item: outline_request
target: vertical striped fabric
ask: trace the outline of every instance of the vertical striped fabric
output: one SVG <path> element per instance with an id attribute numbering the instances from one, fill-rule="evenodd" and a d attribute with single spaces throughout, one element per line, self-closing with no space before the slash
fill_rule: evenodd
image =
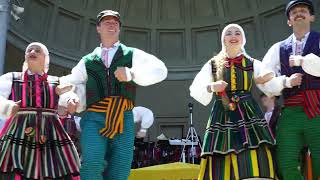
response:
<path id="1" fill-rule="evenodd" d="M 246 91 L 251 90 L 252 85 L 253 81 L 253 62 L 250 60 L 244 57 L 242 60 L 242 61 L 241 65 L 237 64 L 232 65 L 230 68 L 225 68 L 224 71 L 224 79 L 225 81 L 230 83 L 229 87 L 228 85 L 226 91 L 237 91 L 241 90 Z"/>
<path id="2" fill-rule="evenodd" d="M 303 156 L 303 154 L 301 158 L 301 149 L 307 146 L 311 153 L 312 162 L 307 161 L 305 165 L 312 170 L 312 179 L 317 179 L 317 177 L 320 177 L 320 140 L 319 136 L 320 132 L 320 115 L 310 120 L 304 110 L 304 107 L 298 106 L 291 106 L 283 109 L 280 118 L 278 122 L 277 135 L 277 155 L 278 163 L 280 174 L 284 180 L 299 179 L 303 179 L 303 172 L 301 172 L 303 169 L 303 165 L 300 160 Z"/>
<path id="3" fill-rule="evenodd" d="M 262 146 L 258 148 L 250 150 L 246 150 L 238 154 L 232 153 L 224 155 L 219 154 L 215 154 L 212 156 L 205 156 L 202 160 L 200 166 L 199 180 L 237 180 L 249 178 L 259 178 L 276 179 L 275 170 L 274 160 L 272 158 L 270 150 L 267 146 Z"/>
<path id="4" fill-rule="evenodd" d="M 133 159 L 134 135 L 134 124 L 132 111 L 126 111 L 124 114 L 124 130 L 122 134 L 118 134 L 112 139 L 102 136 L 97 131 L 103 127 L 104 127 L 105 113 L 89 112 L 85 113 L 81 121 L 81 145 L 82 155 L 83 159 L 81 169 L 81 179 L 96 180 L 123 180 L 128 178 L 130 172 L 132 159 Z M 105 169 L 104 177 L 102 177 L 102 173 Z"/>
<path id="5" fill-rule="evenodd" d="M 36 107 L 36 99 L 40 97 L 41 103 L 40 101 L 41 105 L 42 108 L 55 109 L 58 103 L 58 96 L 55 92 L 55 88 L 58 84 L 58 77 L 48 76 L 49 81 L 45 79 L 40 82 L 40 88 L 43 90 L 39 93 L 41 94 L 36 94 L 36 86 L 35 75 L 29 75 L 24 78 L 27 78 L 27 82 L 23 80 L 22 73 L 13 73 L 14 79 L 12 86 L 12 90 L 11 94 L 9 98 L 15 101 L 21 100 L 22 101 L 21 106 L 22 108 L 31 107 Z"/>
<path id="6" fill-rule="evenodd" d="M 305 112 L 307 115 L 309 119 L 315 118 L 316 116 L 320 116 L 320 90 L 306 90 L 302 92 L 301 92 L 294 96 L 292 96 L 289 98 L 285 99 L 284 104 L 286 106 L 299 106 L 303 107 Z"/>
<path id="7" fill-rule="evenodd" d="M 226 94 L 229 100 L 229 103 L 233 103 L 235 110 L 230 110 L 224 106 L 222 97 L 215 93 L 215 100 L 207 125 L 204 138 L 201 167 L 199 179 L 212 180 L 223 180 L 251 178 L 267 178 L 274 179 L 276 176 L 274 165 L 273 157 L 268 147 L 274 145 L 275 141 L 270 129 L 259 106 L 250 93 L 253 82 L 253 62 L 244 56 L 240 63 L 233 63 L 229 66 L 225 66 L 224 71 L 223 79 L 229 84 L 226 89 Z"/>
<path id="8" fill-rule="evenodd" d="M 100 134 L 104 136 L 109 138 L 113 138 L 116 134 L 121 133 L 123 132 L 124 116 L 124 112 L 133 109 L 134 105 L 132 101 L 121 96 L 111 96 L 113 97 L 108 97 L 97 103 L 88 108 L 87 110 L 93 112 L 101 112 L 106 113 L 105 123 L 105 127 L 100 130 L 99 131 Z"/>
<path id="9" fill-rule="evenodd" d="M 54 92 L 54 88 L 58 85 L 58 81 L 51 81 L 44 79 L 38 82 L 39 86 L 37 92 L 33 75 L 28 76 L 28 81 L 23 81 L 20 73 L 14 73 L 14 77 L 10 99 L 15 101 L 22 100 L 22 105 L 19 112 L 12 118 L 4 131 L 0 141 L 0 179 L 13 177 L 15 173 L 21 175 L 23 179 L 40 179 L 44 177 L 49 178 L 61 178 L 66 179 L 71 176 L 79 174 L 79 168 L 80 164 L 78 154 L 74 145 L 70 138 L 63 128 L 56 114 L 56 108 L 58 101 L 58 97 Z M 48 76 L 48 79 L 58 80 L 58 78 Z M 29 134 L 27 128 L 32 130 Z M 35 107 L 41 105 L 41 109 Z"/>
<path id="10" fill-rule="evenodd" d="M 257 103 L 253 99 L 251 95 L 246 93 L 244 94 L 237 93 L 237 96 L 241 99 L 238 104 L 236 111 L 225 111 L 220 97 L 216 97 L 216 100 L 209 119 L 205 133 L 204 139 L 203 150 L 202 155 L 206 154 L 219 153 L 225 154 L 231 152 L 235 152 L 237 153 L 242 151 L 249 147 L 250 148 L 257 148 L 260 144 L 265 143 L 272 145 L 275 143 L 273 136 L 266 121 L 263 116 L 262 112 Z"/>
<path id="11" fill-rule="evenodd" d="M 224 78 L 228 83 L 232 82 L 230 86 L 227 86 L 226 93 L 230 101 L 234 103 L 236 107 L 235 111 L 226 110 L 223 104 L 221 96 L 216 94 L 214 103 L 206 129 L 202 155 L 209 155 L 213 153 L 219 153 L 224 154 L 232 152 L 238 153 L 248 148 L 258 148 L 260 144 L 266 143 L 271 145 L 275 144 L 274 138 L 259 106 L 252 96 L 250 91 L 253 83 L 253 62 L 245 57 L 244 57 L 241 63 L 225 67 L 224 72 Z M 233 100 L 238 98 L 237 103 Z"/>

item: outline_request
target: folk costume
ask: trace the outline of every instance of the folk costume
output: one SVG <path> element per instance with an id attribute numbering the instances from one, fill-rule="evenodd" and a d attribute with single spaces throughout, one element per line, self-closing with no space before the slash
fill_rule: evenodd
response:
<path id="1" fill-rule="evenodd" d="M 146 86 L 157 83 L 165 79 L 167 75 L 167 70 L 163 62 L 154 56 L 135 48 L 128 47 L 118 41 L 109 49 L 98 47 L 91 53 L 83 57 L 77 65 L 73 69 L 71 74 L 61 78 L 66 84 L 71 83 L 77 86 L 76 92 L 81 98 L 80 105 L 77 112 L 85 111 L 80 123 L 81 127 L 81 135 L 80 139 L 82 155 L 81 179 L 102 180 L 102 173 L 106 167 L 107 179 L 118 180 L 123 180 L 128 178 L 130 171 L 133 156 L 134 138 L 134 123 L 132 110 L 134 106 L 136 87 L 137 85 Z M 114 73 L 118 67 L 126 67 L 129 82 L 121 82 L 117 80 Z M 104 160 L 106 154 L 107 164 Z"/>
<path id="2" fill-rule="evenodd" d="M 190 88 L 190 92 L 191 96 L 204 105 L 208 105 L 213 98 L 215 99 L 205 132 L 199 178 L 201 180 L 224 180 L 254 178 L 265 178 L 272 179 L 276 178 L 273 158 L 269 147 L 275 144 L 275 140 L 271 133 L 267 123 L 261 110 L 251 93 L 253 78 L 261 69 L 261 62 L 252 58 L 246 54 L 243 47 L 245 44 L 245 36 L 242 28 L 238 25 L 234 24 L 230 24 L 224 28 L 221 39 L 222 45 L 222 51 L 206 63 L 195 78 Z M 242 49 L 242 53 L 235 58 L 227 58 L 224 42 L 224 36 L 228 28 L 235 27 L 240 30 L 244 38 Z M 224 92 L 211 92 L 212 89 L 208 90 L 207 85 L 218 80 L 223 80 L 229 84 Z"/>
<path id="3" fill-rule="evenodd" d="M 312 159 L 313 180 L 320 176 L 320 141 L 318 137 L 320 133 L 320 125 L 318 121 L 320 120 L 320 69 L 320 33 L 312 31 L 305 34 L 304 38 L 300 41 L 293 34 L 286 39 L 273 45 L 269 50 L 263 59 L 263 63 L 279 75 L 259 88 L 269 95 L 282 95 L 284 99 L 284 107 L 278 122 L 276 133 L 277 145 L 277 153 L 279 169 L 283 179 L 293 180 L 294 179 L 302 179 L 301 168 L 299 160 L 300 151 L 305 145 L 310 149 Z M 289 77 L 295 73 L 303 73 L 301 86 L 291 86 Z M 300 66 L 289 67 L 289 55 L 300 55 L 303 62 Z"/>
<path id="4" fill-rule="evenodd" d="M 47 75 L 49 60 L 49 53 L 46 47 L 40 43 L 30 43 L 25 52 L 33 45 L 39 46 L 45 54 L 46 71 L 41 74 L 35 74 L 28 70 L 28 67 L 24 66 L 23 72 L 12 72 L 5 74 L 0 77 L 0 115 L 4 116 L 7 120 L 5 125 L 1 132 L 0 141 L 0 179 L 12 179 L 16 178 L 29 179 L 72 179 L 73 176 L 79 175 L 79 170 L 80 164 L 77 151 L 72 141 L 64 129 L 58 118 L 56 111 L 58 106 L 59 97 L 55 92 L 56 85 L 59 85 L 59 78 L 54 76 Z M 77 98 L 73 91 L 60 96 L 59 104 L 66 106 L 66 100 L 72 97 Z M 13 106 L 17 101 L 21 101 L 19 112 L 10 118 Z"/>

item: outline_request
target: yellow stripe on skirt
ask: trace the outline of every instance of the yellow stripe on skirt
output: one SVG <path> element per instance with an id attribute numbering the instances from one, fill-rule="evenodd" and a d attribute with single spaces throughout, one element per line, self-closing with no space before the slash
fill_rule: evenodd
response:
<path id="1" fill-rule="evenodd" d="M 248 149 L 243 152 L 237 154 L 233 152 L 225 155 L 221 154 L 217 154 L 211 155 L 206 156 L 201 159 L 200 168 L 200 172 L 197 180 L 237 180 L 251 178 L 257 178 L 261 177 L 263 178 L 278 179 L 275 172 L 274 163 L 270 149 L 266 146 L 262 146 L 256 149 Z"/>

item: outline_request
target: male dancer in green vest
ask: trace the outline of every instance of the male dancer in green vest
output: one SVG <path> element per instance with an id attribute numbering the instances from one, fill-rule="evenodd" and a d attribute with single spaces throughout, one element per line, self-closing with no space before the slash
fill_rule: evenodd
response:
<path id="1" fill-rule="evenodd" d="M 101 44 L 91 53 L 83 57 L 77 65 L 72 70 L 72 74 L 61 79 L 61 81 L 77 84 L 77 94 L 83 97 L 78 105 L 77 112 L 85 111 L 80 124 L 82 130 L 80 139 L 82 154 L 82 166 L 80 171 L 81 179 L 86 180 L 103 180 L 103 172 L 106 167 L 107 178 L 111 180 L 126 180 L 129 175 L 133 156 L 134 138 L 135 137 L 133 116 L 131 111 L 134 105 L 136 85 L 146 86 L 163 81 L 167 75 L 167 69 L 163 62 L 154 56 L 136 48 L 130 48 L 119 42 L 119 36 L 121 24 L 120 15 L 117 11 L 105 10 L 98 14 L 96 30 L 100 36 Z M 104 162 L 105 154 L 107 154 L 106 163 Z"/>
<path id="2" fill-rule="evenodd" d="M 292 0 L 287 4 L 286 11 L 287 21 L 293 32 L 288 38 L 273 45 L 263 59 L 263 63 L 274 71 L 279 76 L 264 84 L 262 90 L 269 95 L 277 95 L 282 94 L 284 101 L 284 106 L 276 128 L 277 152 L 278 163 L 280 174 L 284 180 L 302 180 L 299 159 L 301 149 L 306 146 L 310 149 L 312 158 L 313 179 L 320 179 L 320 141 L 319 137 L 320 133 L 320 55 L 320 32 L 311 31 L 311 24 L 315 19 L 313 2 L 309 0 Z"/>

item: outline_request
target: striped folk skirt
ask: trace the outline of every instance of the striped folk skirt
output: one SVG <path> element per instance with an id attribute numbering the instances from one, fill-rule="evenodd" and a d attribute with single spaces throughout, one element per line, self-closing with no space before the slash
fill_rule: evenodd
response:
<path id="1" fill-rule="evenodd" d="M 204 156 L 201 161 L 200 167 L 199 180 L 235 180 L 251 178 L 257 178 L 276 179 L 276 172 L 275 162 L 272 156 L 272 154 L 268 146 L 262 146 L 256 149 L 246 150 L 238 154 L 231 153 L 224 155 L 219 154 L 211 155 Z"/>
<path id="2" fill-rule="evenodd" d="M 43 112 L 31 111 L 20 111 L 11 119 L 9 119 L 1 134 L 0 143 L 0 179 L 8 179 L 17 175 L 21 176 L 22 179 L 72 179 L 73 176 L 79 175 L 79 169 L 80 165 L 78 153 L 72 141 L 64 129 L 57 117 L 56 113 L 48 111 Z"/>
<path id="3" fill-rule="evenodd" d="M 229 101 L 233 103 L 233 108 L 227 109 L 223 103 L 221 97 L 217 96 L 209 118 L 205 133 L 203 146 L 201 168 L 199 179 L 218 180 L 241 179 L 250 178 L 266 178 L 275 179 L 275 174 L 274 161 L 270 149 L 275 143 L 274 137 L 268 125 L 260 108 L 253 98 L 250 93 L 233 94 L 235 96 L 229 99 L 238 99 L 235 101 Z"/>

